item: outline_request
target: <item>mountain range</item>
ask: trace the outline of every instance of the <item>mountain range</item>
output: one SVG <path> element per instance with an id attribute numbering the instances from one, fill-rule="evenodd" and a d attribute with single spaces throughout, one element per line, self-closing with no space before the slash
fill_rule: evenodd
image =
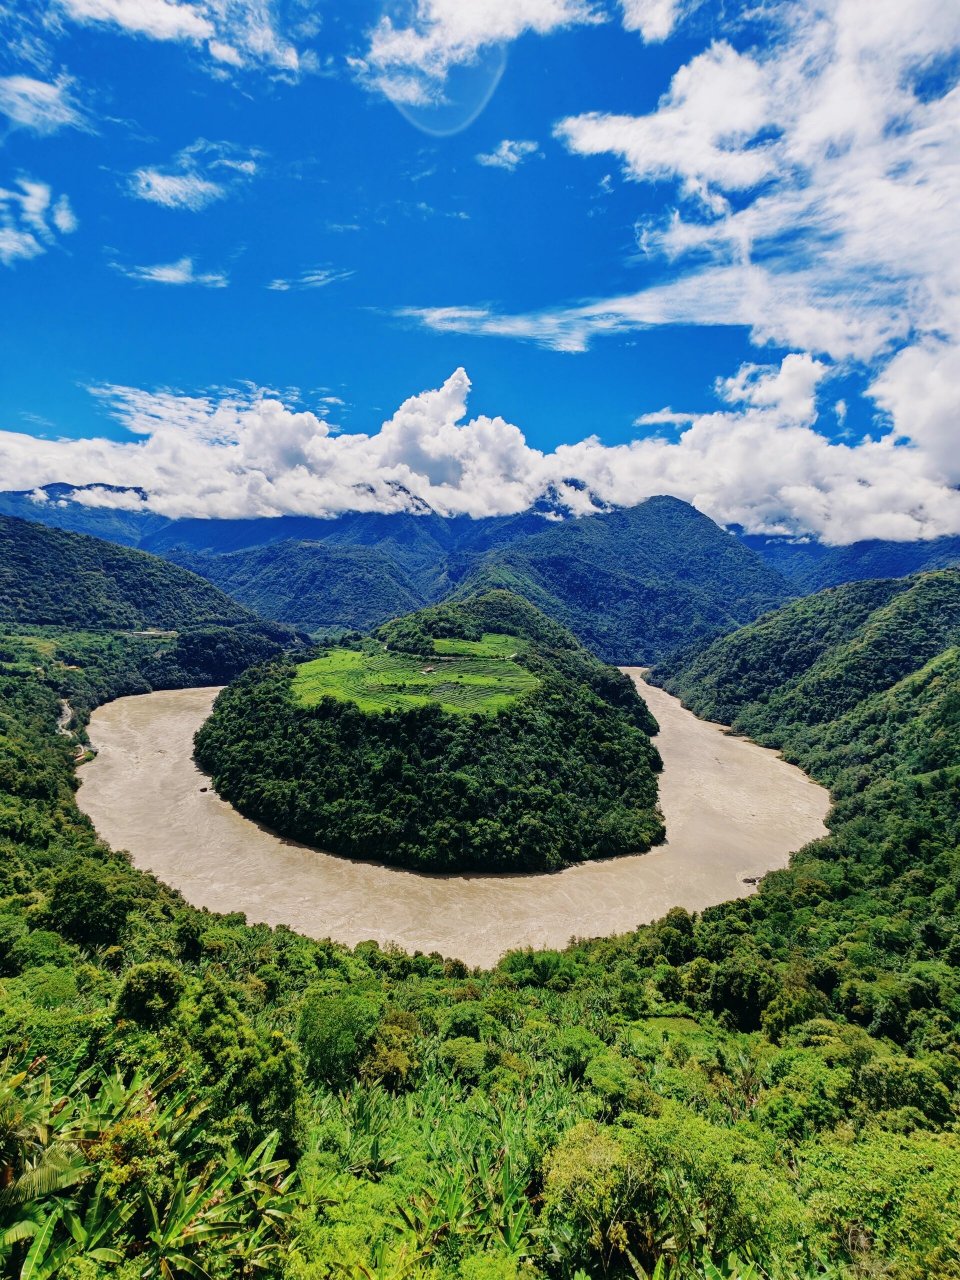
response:
<path id="1" fill-rule="evenodd" d="M 788 581 L 755 552 L 686 503 L 665 496 L 632 507 L 579 518 L 565 518 L 547 501 L 517 516 L 478 519 L 422 514 L 349 513 L 331 520 L 291 517 L 242 521 L 180 520 L 88 507 L 61 489 L 51 489 L 43 502 L 24 494 L 4 495 L 5 508 L 19 515 L 76 528 L 94 527 L 99 535 L 153 552 L 211 581 L 255 613 L 315 631 L 369 629 L 392 617 L 449 597 L 503 586 L 527 598 L 608 661 L 650 663 L 693 636 L 711 635 L 749 620 L 795 594 Z"/>
<path id="2" fill-rule="evenodd" d="M 122 507 L 125 501 L 141 502 L 145 495 L 133 490 L 51 485 L 39 492 L 0 492 L 0 512 L 151 552 L 206 578 L 253 612 L 316 632 L 370 629 L 388 619 L 438 601 L 492 588 L 507 588 L 528 598 L 609 662 L 655 662 L 686 642 L 727 631 L 794 597 L 851 581 L 895 577 L 960 564 L 960 536 L 913 542 L 865 541 L 832 548 L 813 539 L 770 536 L 723 529 L 689 504 L 669 496 L 654 497 L 634 507 L 604 510 L 593 504 L 594 514 L 576 517 L 551 493 L 520 515 L 479 518 L 444 516 L 425 508 L 396 513 L 352 512 L 329 518 L 288 516 L 222 520 L 168 517 Z M 116 507 L 89 504 L 106 489 L 115 495 Z"/>

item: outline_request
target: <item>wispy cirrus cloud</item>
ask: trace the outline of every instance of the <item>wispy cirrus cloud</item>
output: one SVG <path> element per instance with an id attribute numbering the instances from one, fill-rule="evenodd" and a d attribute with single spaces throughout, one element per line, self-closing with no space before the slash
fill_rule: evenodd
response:
<path id="1" fill-rule="evenodd" d="M 196 173 L 172 173 L 149 167 L 137 169 L 130 177 L 130 192 L 139 199 L 174 209 L 184 209 L 197 212 L 227 195 L 225 186 L 203 177 Z"/>
<path id="2" fill-rule="evenodd" d="M 59 242 L 59 238 L 73 233 L 79 225 L 67 195 L 62 193 L 55 201 L 49 184 L 26 178 L 20 178 L 13 189 L 0 188 L 0 263 L 7 266 L 40 256 Z"/>
<path id="3" fill-rule="evenodd" d="M 298 276 L 290 278 L 276 278 L 268 283 L 267 288 L 274 291 L 284 292 L 292 290 L 301 290 L 323 288 L 339 281 L 347 279 L 355 274 L 353 270 L 336 268 L 327 265 L 307 269 Z"/>
<path id="4" fill-rule="evenodd" d="M 482 52 L 508 43 L 529 32 L 543 35 L 572 26 L 602 22 L 606 17 L 599 5 L 586 0 L 495 0 L 416 0 L 406 22 L 399 22 L 387 14 L 369 31 L 367 51 L 354 65 L 364 83 L 399 103 L 422 105 L 437 101 L 442 95 L 450 70 L 474 63 Z"/>
<path id="5" fill-rule="evenodd" d="M 535 141 L 503 139 L 490 153 L 477 153 L 476 158 L 477 162 L 483 166 L 499 168 L 513 172 L 525 161 L 538 154 L 538 145 Z"/>
<path id="6" fill-rule="evenodd" d="M 73 80 L 64 74 L 51 81 L 40 80 L 28 75 L 18 74 L 0 78 L 0 112 L 16 127 L 26 128 L 42 135 L 52 134 L 65 127 L 84 129 L 90 128 L 87 118 L 76 101 Z"/>
<path id="7" fill-rule="evenodd" d="M 168 166 L 144 166 L 131 173 L 128 182 L 128 192 L 135 197 L 167 208 L 198 212 L 229 195 L 256 174 L 261 153 L 224 142 L 210 142 L 205 139 L 200 139 L 180 151 Z"/>
<path id="8" fill-rule="evenodd" d="M 225 288 L 229 283 L 229 277 L 223 272 L 201 272 L 196 270 L 194 260 L 188 255 L 172 263 L 147 266 L 122 266 L 114 263 L 114 268 L 127 277 L 142 282 L 181 286 L 190 285 L 212 288 Z"/>
<path id="9" fill-rule="evenodd" d="M 57 0 L 65 16 L 77 23 L 105 25 L 128 35 L 162 41 L 181 42 L 204 52 L 212 69 L 226 70 L 259 67 L 290 77 L 315 67 L 316 57 L 310 52 L 299 51 L 283 31 L 276 7 L 270 0 L 196 0 L 192 3 L 175 0 Z"/>

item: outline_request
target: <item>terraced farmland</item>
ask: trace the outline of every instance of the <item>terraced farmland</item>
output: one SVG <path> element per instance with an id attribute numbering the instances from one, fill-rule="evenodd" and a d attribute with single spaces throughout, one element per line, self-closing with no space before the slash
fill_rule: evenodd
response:
<path id="1" fill-rule="evenodd" d="M 517 653 L 524 643 L 511 636 L 489 635 L 478 641 L 437 640 L 437 657 L 427 658 L 387 651 L 374 653 L 338 648 L 299 666 L 292 687 L 293 696 L 300 706 L 311 707 L 325 697 L 352 702 L 367 712 L 402 710 L 434 703 L 451 712 L 466 714 L 493 714 L 539 686 L 538 678 L 507 656 Z"/>
<path id="2" fill-rule="evenodd" d="M 529 647 L 527 641 L 511 635 L 485 632 L 479 641 L 450 638 L 438 638 L 434 640 L 434 648 L 437 655 L 497 658 L 511 658 L 523 652 Z"/>

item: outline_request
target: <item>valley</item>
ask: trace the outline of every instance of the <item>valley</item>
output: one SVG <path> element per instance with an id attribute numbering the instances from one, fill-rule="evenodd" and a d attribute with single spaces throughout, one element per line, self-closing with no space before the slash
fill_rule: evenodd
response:
<path id="1" fill-rule="evenodd" d="M 0 1209 L 2 1275 L 134 1279 L 261 1274 L 282 1280 L 525 1280 L 669 1276 L 670 1280 L 919 1280 L 954 1276 L 960 1241 L 957 1029 L 960 1024 L 960 700 L 960 571 L 946 570 L 825 590 L 691 642 L 646 672 L 609 667 L 548 612 L 502 587 L 457 597 L 326 644 L 257 616 L 191 572 L 142 552 L 10 519 L 0 584 L 0 1100 L 14 1121 Z M 662 637 L 679 622 L 637 613 L 637 627 Z M 296 826 L 338 838 L 299 838 Z"/>
<path id="2" fill-rule="evenodd" d="M 651 852 L 575 866 L 549 876 L 483 875 L 431 876 L 334 857 L 281 838 L 243 817 L 217 796 L 192 759 L 192 738 L 209 714 L 217 689 L 189 689 L 118 699 L 96 711 L 91 724 L 91 739 L 99 754 L 81 770 L 80 806 L 111 846 L 130 850 L 135 865 L 182 892 L 190 902 L 217 912 L 244 912 L 250 920 L 287 925 L 314 938 L 330 938 L 352 946 L 366 939 L 459 958 L 470 965 L 492 965 L 508 950 L 520 947 L 564 947 L 572 938 L 624 933 L 678 905 L 692 911 L 752 892 L 757 878 L 785 864 L 791 851 L 825 834 L 828 793 L 778 756 L 685 711 L 676 698 L 645 683 L 639 670 L 630 673 L 661 727 L 655 741 L 665 764 L 658 783 L 668 841 Z"/>

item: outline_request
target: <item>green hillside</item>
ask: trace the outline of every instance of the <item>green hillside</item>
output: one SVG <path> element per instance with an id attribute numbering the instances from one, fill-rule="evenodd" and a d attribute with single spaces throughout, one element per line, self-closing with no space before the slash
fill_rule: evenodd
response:
<path id="1" fill-rule="evenodd" d="M 439 652 L 438 646 L 456 646 L 457 641 L 435 641 L 436 662 L 412 655 L 337 648 L 310 662 L 298 666 L 291 693 L 298 706 L 311 707 L 327 697 L 356 704 L 361 710 L 376 712 L 407 709 L 433 704 L 450 713 L 492 714 L 512 704 L 520 696 L 539 687 L 539 679 L 505 654 L 497 652 L 504 640 L 511 652 L 523 644 L 514 637 L 489 634 L 485 641 L 461 643 L 476 646 L 478 653 Z"/>
<path id="2" fill-rule="evenodd" d="M 403 566 L 384 549 L 365 546 L 329 546 L 325 543 L 306 541 L 286 541 L 222 554 L 174 553 L 173 559 L 205 577 L 261 616 L 284 620 L 311 631 L 345 629 L 369 630 L 390 618 L 409 612 L 427 601 Z"/>
<path id="3" fill-rule="evenodd" d="M 834 724 L 862 711 L 870 699 L 884 693 L 960 642 L 960 570 L 945 570 L 897 580 L 850 584 L 796 601 L 699 651 L 682 653 L 659 667 L 655 677 L 704 717 L 718 719 L 762 741 L 803 754 Z"/>
<path id="4" fill-rule="evenodd" d="M 163 689 L 227 683 L 253 663 L 266 661 L 304 643 L 292 627 L 262 620 L 203 579 L 154 556 L 91 537 L 0 516 L 0 653 L 27 672 L 38 658 L 47 661 L 57 672 L 72 707 L 79 713 L 110 697 Z"/>
<path id="5" fill-rule="evenodd" d="M 546 526 L 543 531 L 511 542 L 468 566 L 459 592 L 504 588 L 522 595 L 574 633 L 588 647 L 607 661 L 622 663 L 651 663 L 692 639 L 731 629 L 788 598 L 792 592 L 785 580 L 738 540 L 685 502 L 665 497 L 652 499 L 634 508 Z"/>
<path id="6" fill-rule="evenodd" d="M 73 533 L 9 517 L 0 517 L 0 622 L 110 629 L 168 629 L 256 622 L 255 616 L 206 580 L 154 556 L 82 534 Z"/>
<path id="7" fill-rule="evenodd" d="M 734 628 L 787 599 L 796 589 L 743 543 L 683 501 L 659 496 L 630 509 L 555 522 L 533 514 L 473 521 L 463 517 L 445 521 L 436 515 L 384 517 L 345 516 L 312 524 L 326 527 L 323 539 L 289 539 L 221 554 L 172 549 L 166 552 L 178 562 L 202 574 L 254 610 L 310 630 L 357 629 L 365 631 L 433 601 L 501 588 L 524 596 L 608 662 L 652 662 L 688 640 Z"/>
<path id="8" fill-rule="evenodd" d="M 658 755 L 647 736 L 657 728 L 628 678 L 597 661 L 570 636 L 520 598 L 498 591 L 457 604 L 444 604 L 389 624 L 355 649 L 335 648 L 298 667 L 279 665 L 253 671 L 219 696 L 212 716 L 197 735 L 197 757 L 220 793 L 243 812 L 294 838 L 337 853 L 432 870 L 484 869 L 545 870 L 592 858 L 641 851 L 664 836 L 655 801 Z"/>

